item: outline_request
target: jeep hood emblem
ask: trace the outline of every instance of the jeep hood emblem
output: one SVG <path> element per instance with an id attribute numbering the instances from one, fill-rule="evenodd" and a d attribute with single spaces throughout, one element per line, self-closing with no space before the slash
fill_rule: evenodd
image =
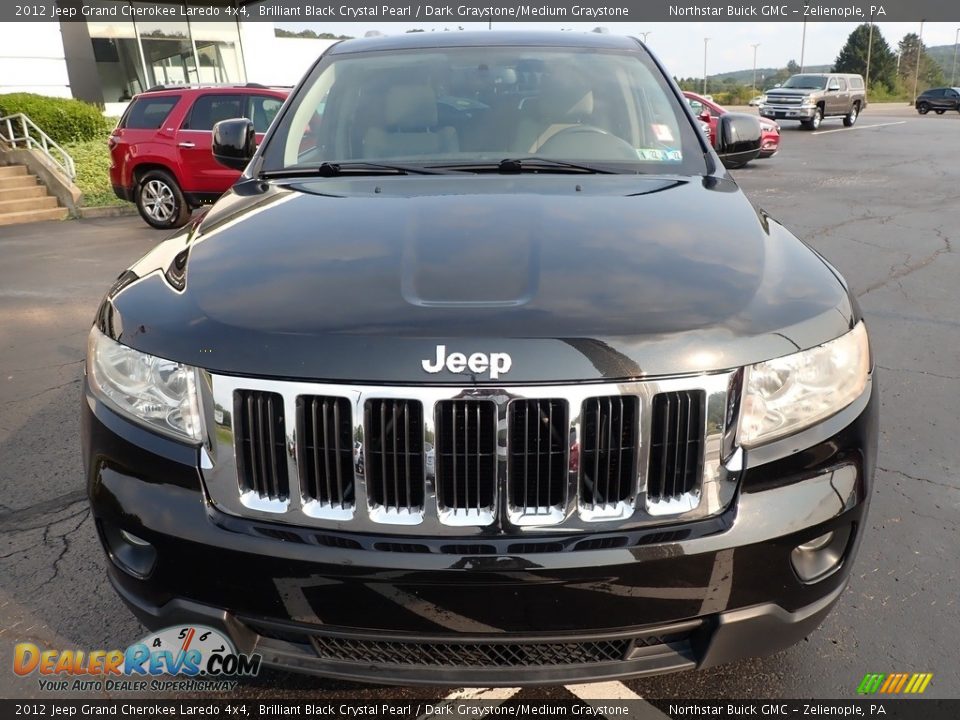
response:
<path id="1" fill-rule="evenodd" d="M 447 355 L 445 345 L 436 345 L 436 358 L 432 361 L 428 359 L 423 360 L 421 364 L 424 371 L 434 374 L 440 372 L 445 367 L 451 373 L 460 374 L 468 371 L 472 374 L 481 374 L 489 371 L 490 379 L 496 379 L 510 371 L 512 364 L 512 357 L 507 353 L 485 353 L 479 352 L 473 353 L 468 356 L 459 352 L 453 352 Z"/>

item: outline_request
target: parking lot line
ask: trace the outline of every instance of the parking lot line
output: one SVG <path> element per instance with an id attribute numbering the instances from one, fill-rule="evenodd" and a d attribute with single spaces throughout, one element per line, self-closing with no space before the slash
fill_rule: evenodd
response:
<path id="1" fill-rule="evenodd" d="M 603 701 L 620 700 L 630 700 L 641 701 L 641 712 L 636 716 L 648 720 L 660 720 L 668 717 L 620 681 L 612 681 L 564 686 L 566 689 L 579 699 L 584 701 L 596 707 L 602 705 Z"/>
<path id="2" fill-rule="evenodd" d="M 565 686 L 567 690 L 582 700 L 637 700 L 642 698 L 621 682 L 617 681 L 604 682 L 570 685 Z"/>
<path id="3" fill-rule="evenodd" d="M 457 701 L 467 701 L 478 700 L 489 701 L 494 705 L 498 705 L 516 695 L 522 688 L 516 687 L 509 688 L 464 688 L 451 692 L 440 702 L 436 704 L 434 712 L 421 714 L 417 720 L 445 719 L 454 714 L 452 707 Z M 450 707 L 450 711 L 445 710 Z"/>
<path id="4" fill-rule="evenodd" d="M 506 700 L 518 693 L 521 688 L 517 687 L 510 687 L 508 688 L 463 688 L 455 691 L 446 696 L 445 700 Z"/>
<path id="5" fill-rule="evenodd" d="M 844 132 L 863 129 L 868 129 L 889 126 L 906 124 L 908 121 L 898 121 L 896 122 L 892 122 L 869 125 L 859 125 L 847 128 L 847 127 L 821 131 L 816 131 L 810 134 L 812 135 L 819 135 L 840 132 Z"/>

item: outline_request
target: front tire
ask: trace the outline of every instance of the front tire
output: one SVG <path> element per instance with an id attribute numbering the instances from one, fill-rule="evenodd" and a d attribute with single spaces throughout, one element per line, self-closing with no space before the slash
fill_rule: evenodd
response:
<path id="1" fill-rule="evenodd" d="M 917 107 L 919 114 L 924 115 L 928 113 L 931 107 L 925 102 L 921 102 Z"/>
<path id="2" fill-rule="evenodd" d="M 943 109 L 937 109 L 936 111 L 935 109 L 936 114 L 941 115 L 945 113 L 945 110 Z"/>
<path id="3" fill-rule="evenodd" d="M 165 170 L 151 170 L 142 176 L 136 190 L 136 204 L 141 217 L 151 226 L 158 229 L 169 229 L 182 226 L 189 220 L 190 209 L 176 180 Z"/>
<path id="4" fill-rule="evenodd" d="M 849 113 L 844 117 L 843 122 L 844 126 L 848 127 L 852 127 L 856 122 L 858 118 L 859 114 L 859 103 L 855 103 L 851 108 Z"/>
<path id="5" fill-rule="evenodd" d="M 823 108 L 818 106 L 813 116 L 810 120 L 804 121 L 801 123 L 804 128 L 810 130 L 817 130 L 821 125 L 823 118 Z"/>

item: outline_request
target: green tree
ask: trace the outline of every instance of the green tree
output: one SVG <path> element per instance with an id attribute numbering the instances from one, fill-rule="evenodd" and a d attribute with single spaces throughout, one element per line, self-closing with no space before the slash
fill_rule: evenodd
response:
<path id="1" fill-rule="evenodd" d="M 908 33 L 900 42 L 898 46 L 900 54 L 899 71 L 899 77 L 900 81 L 909 93 L 911 100 L 914 94 L 914 81 L 916 77 L 916 95 L 929 88 L 941 85 L 945 82 L 942 67 L 929 56 L 924 45 L 916 33 Z M 917 64 L 918 60 L 919 53 L 919 73 Z"/>
<path id="2" fill-rule="evenodd" d="M 871 32 L 869 23 L 862 23 L 851 33 L 835 61 L 834 68 L 837 73 L 855 73 L 867 77 L 867 63 L 868 53 L 870 58 L 869 81 L 871 85 L 881 85 L 888 91 L 893 91 L 896 86 L 896 58 L 877 26 L 873 27 L 872 49 L 870 41 Z"/>

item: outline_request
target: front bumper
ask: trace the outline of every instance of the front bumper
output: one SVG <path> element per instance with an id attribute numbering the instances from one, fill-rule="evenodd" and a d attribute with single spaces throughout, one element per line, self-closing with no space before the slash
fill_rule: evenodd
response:
<path id="1" fill-rule="evenodd" d="M 878 405 L 875 380 L 862 400 L 821 425 L 749 456 L 736 500 L 723 515 L 698 522 L 619 533 L 550 537 L 511 552 L 504 543 L 494 554 L 471 555 L 461 547 L 425 542 L 413 553 L 410 538 L 354 536 L 348 533 L 311 534 L 227 516 L 215 509 L 204 494 L 197 451 L 127 423 L 87 393 L 83 403 L 83 435 L 89 496 L 99 530 L 123 529 L 151 543 L 157 550 L 157 563 L 147 577 L 137 578 L 109 561 L 108 574 L 118 592 L 144 624 L 152 628 L 198 622 L 224 630 L 242 652 L 260 652 L 264 663 L 327 676 L 381 683 L 475 685 L 546 684 L 618 678 L 709 666 L 742 657 L 772 653 L 799 641 L 820 623 L 843 591 L 864 526 L 874 465 Z M 802 583 L 789 561 L 792 549 L 830 530 L 851 530 L 837 569 L 819 582 Z M 599 549 L 576 550 L 593 537 Z"/>
<path id="2" fill-rule="evenodd" d="M 813 118 L 817 110 L 816 106 L 809 106 L 803 107 L 794 105 L 784 106 L 761 105 L 759 109 L 759 116 L 774 120 L 809 120 Z"/>

